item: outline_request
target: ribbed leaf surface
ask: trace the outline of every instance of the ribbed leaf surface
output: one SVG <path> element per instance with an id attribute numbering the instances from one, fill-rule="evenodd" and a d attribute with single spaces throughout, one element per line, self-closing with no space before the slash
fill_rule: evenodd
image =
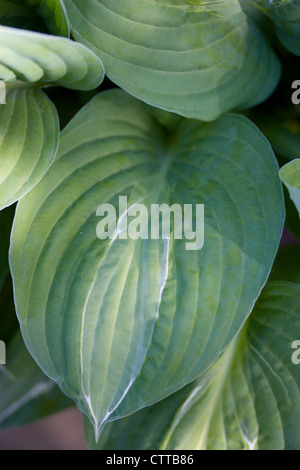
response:
<path id="1" fill-rule="evenodd" d="M 242 116 L 225 116 L 213 123 L 207 124 L 181 119 L 172 132 L 164 130 L 153 117 L 152 109 L 120 91 L 111 91 L 99 95 L 86 106 L 63 132 L 59 152 L 55 162 L 40 183 L 19 203 L 12 236 L 11 265 L 14 281 L 17 310 L 25 340 L 30 351 L 46 373 L 60 384 L 62 389 L 75 400 L 82 411 L 89 416 L 98 432 L 107 420 L 133 412 L 164 397 L 199 376 L 228 345 L 246 320 L 269 274 L 280 240 L 284 219 L 283 198 L 277 163 L 269 145 L 254 125 Z M 108 201 L 121 211 L 118 227 L 128 210 L 119 208 L 119 195 L 128 196 L 128 208 L 141 201 L 148 207 L 153 203 L 205 204 L 205 245 L 201 251 L 186 251 L 186 240 L 175 239 L 173 231 L 170 239 L 122 240 L 115 234 L 114 239 L 102 241 L 97 238 L 96 230 L 99 218 L 95 216 L 98 205 Z"/>
<path id="2" fill-rule="evenodd" d="M 35 82 L 39 81 L 48 82 L 55 82 L 65 87 L 74 89 L 89 90 L 96 88 L 103 81 L 104 73 L 100 59 L 97 58 L 94 53 L 82 45 L 66 38 L 46 35 L 3 26 L 0 26 L 0 79 L 9 82 L 18 79 L 27 82 Z"/>
<path id="3" fill-rule="evenodd" d="M 0 106 L 0 210 L 14 203 L 27 193 L 41 179 L 53 162 L 57 151 L 59 135 L 59 125 L 57 112 L 53 104 L 38 87 L 18 82 L 8 87 L 6 105 Z"/>
<path id="4" fill-rule="evenodd" d="M 267 286 L 257 304 L 246 326 L 211 370 L 200 379 L 158 404 L 143 410 L 125 419 L 108 424 L 105 429 L 99 446 L 95 446 L 92 429 L 87 423 L 87 438 L 91 448 L 119 450 L 155 449 L 208 450 L 298 450 L 300 445 L 300 368 L 292 362 L 292 355 L 297 352 L 291 347 L 295 340 L 299 340 L 297 333 L 300 329 L 300 286 L 289 283 L 272 282 Z"/>
<path id="5" fill-rule="evenodd" d="M 287 49 L 293 53 L 300 56 L 300 4 L 299 0 L 254 0 L 263 10 L 270 19 L 274 22 L 277 33 L 280 39 Z"/>
<path id="6" fill-rule="evenodd" d="M 0 0 L 0 23 L 7 26 L 11 26 L 29 29 L 38 27 L 41 28 L 41 22 L 37 21 L 39 16 L 47 28 L 52 34 L 69 37 L 70 33 L 69 23 L 67 17 L 65 8 L 62 0 Z"/>
<path id="7" fill-rule="evenodd" d="M 189 117 L 209 121 L 214 119 L 224 112 L 237 107 L 241 108 L 252 106 L 264 100 L 274 90 L 279 78 L 280 66 L 266 39 L 251 18 L 247 16 L 238 0 L 221 0 L 213 1 L 191 0 L 125 0 L 65 0 L 73 36 L 96 52 L 103 62 L 109 78 L 128 92 L 151 105 Z"/>

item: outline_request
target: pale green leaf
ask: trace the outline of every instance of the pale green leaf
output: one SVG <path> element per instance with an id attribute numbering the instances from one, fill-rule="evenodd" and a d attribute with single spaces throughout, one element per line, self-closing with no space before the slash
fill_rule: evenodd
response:
<path id="1" fill-rule="evenodd" d="M 294 160 L 281 168 L 280 173 L 281 178 L 288 190 L 291 198 L 293 201 L 298 211 L 300 218 L 300 158 Z"/>
<path id="2" fill-rule="evenodd" d="M 0 79 L 8 82 L 18 79 L 27 82 L 54 82 L 68 88 L 84 90 L 90 90 L 95 88 L 100 85 L 104 77 L 104 72 L 102 64 L 100 60 L 94 53 L 84 46 L 69 39 L 60 37 L 53 36 L 2 26 L 0 26 Z"/>
<path id="3" fill-rule="evenodd" d="M 267 98 L 277 85 L 280 73 L 280 65 L 266 39 L 253 21 L 244 12 L 238 0 L 218 0 L 214 1 L 190 0 L 125 0 L 64 0 L 67 10 L 73 36 L 96 52 L 103 62 L 108 76 L 111 80 L 131 94 L 152 105 L 187 117 L 210 121 L 229 109 L 254 106 Z"/>
<path id="4" fill-rule="evenodd" d="M 274 23 L 279 38 L 288 50 L 295 54 L 300 56 L 300 4 L 299 0 L 255 0 L 256 4 L 260 6 L 264 12 Z"/>
<path id="5" fill-rule="evenodd" d="M 55 107 L 45 94 L 36 86 L 19 82 L 15 82 L 7 87 L 7 96 L 5 105 L 0 106 L 0 210 L 14 203 L 35 186 L 52 164 L 58 148 L 59 132 L 59 121 Z"/>
<path id="6" fill-rule="evenodd" d="M 55 162 L 40 183 L 19 203 L 12 236 L 11 261 L 17 311 L 26 343 L 30 351 L 45 372 L 58 383 L 65 393 L 73 398 L 81 410 L 91 418 L 97 433 L 106 421 L 135 411 L 164 397 L 197 377 L 212 364 L 240 329 L 250 312 L 270 272 L 280 240 L 284 221 L 283 195 L 276 160 L 269 144 L 255 126 L 242 116 L 225 116 L 210 124 L 181 119 L 172 130 L 161 127 L 153 116 L 152 109 L 119 90 L 99 94 L 76 116 L 62 134 L 59 152 Z M 201 251 L 186 251 L 185 240 L 173 239 L 145 240 L 119 239 L 100 241 L 96 236 L 97 223 L 96 208 L 103 202 L 113 203 L 118 209 L 120 195 L 127 196 L 129 207 L 141 200 L 148 207 L 154 203 L 205 204 L 205 245 Z M 121 213 L 122 221 L 126 213 L 125 207 Z"/>
<path id="7" fill-rule="evenodd" d="M 292 362 L 292 357 L 296 350 L 292 347 L 295 340 L 300 340 L 296 333 L 300 331 L 300 286 L 288 283 L 273 282 L 266 287 L 249 320 L 242 331 L 212 368 L 202 378 L 156 405 L 147 408 L 125 419 L 108 424 L 104 430 L 100 445 L 95 445 L 91 426 L 86 423 L 86 434 L 90 447 L 95 449 L 128 450 L 150 449 L 195 450 L 300 450 L 300 367 Z"/>
<path id="8" fill-rule="evenodd" d="M 70 29 L 64 5 L 62 0 L 0 0 L 0 23 L 7 26 L 19 27 L 25 29 L 34 29 L 37 27 L 41 29 L 38 19 L 42 20 L 47 28 L 52 34 L 69 37 L 70 33 Z"/>

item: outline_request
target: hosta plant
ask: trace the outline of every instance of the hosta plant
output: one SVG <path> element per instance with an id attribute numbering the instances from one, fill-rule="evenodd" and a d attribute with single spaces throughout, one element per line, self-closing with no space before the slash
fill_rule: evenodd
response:
<path id="1" fill-rule="evenodd" d="M 300 450 L 300 295 L 299 246 L 280 247 L 285 222 L 296 238 L 300 238 L 300 127 L 298 106 L 292 103 L 293 85 L 300 77 L 300 0 L 270 2 L 241 0 L 0 0 L 0 82 L 7 95 L 0 106 L 0 339 L 7 349 L 0 371 L 0 428 L 23 425 L 75 404 L 83 414 L 88 446 L 92 449 Z M 153 207 L 170 208 L 169 227 L 162 216 L 154 219 Z M 176 210 L 185 216 L 178 232 Z M 200 229 L 198 216 L 201 210 L 203 225 Z"/>

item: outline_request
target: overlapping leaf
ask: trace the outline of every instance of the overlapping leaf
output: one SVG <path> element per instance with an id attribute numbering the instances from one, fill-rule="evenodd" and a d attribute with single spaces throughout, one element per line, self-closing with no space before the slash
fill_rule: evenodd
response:
<path id="1" fill-rule="evenodd" d="M 300 55 L 300 5 L 299 0 L 255 0 L 256 4 L 260 6 L 263 10 L 271 19 L 274 22 L 277 33 L 280 39 L 287 49 L 296 55 Z"/>
<path id="2" fill-rule="evenodd" d="M 53 104 L 38 87 L 20 82 L 16 82 L 8 86 L 7 93 L 6 105 L 0 106 L 0 210 L 14 203 L 30 190 L 41 179 L 52 163 L 57 152 L 59 133 L 59 124 L 57 112 Z"/>
<path id="3" fill-rule="evenodd" d="M 37 29 L 42 31 L 42 25 L 40 20 L 42 20 L 47 28 L 52 34 L 69 37 L 70 33 L 69 25 L 64 5 L 62 0 L 0 0 L 0 23 L 3 25 L 17 27 L 25 29 Z"/>
<path id="4" fill-rule="evenodd" d="M 57 149 L 59 134 L 59 126 L 57 113 L 53 105 L 40 89 L 42 83 L 31 85 L 24 82 L 55 82 L 70 88 L 87 90 L 96 88 L 102 81 L 104 74 L 101 62 L 93 53 L 83 46 L 68 39 L 28 32 L 0 26 L 0 78 L 9 81 L 19 78 L 24 81 L 15 81 L 7 86 L 7 94 L 6 105 L 0 106 L 0 210 L 18 200 L 31 189 L 42 177 L 53 162 Z"/>
<path id="5" fill-rule="evenodd" d="M 99 95 L 82 110 L 62 134 L 60 148 L 56 161 L 39 184 L 19 203 L 12 236 L 11 265 L 14 281 L 17 310 L 26 344 L 34 357 L 47 374 L 59 383 L 64 392 L 75 400 L 82 411 L 89 416 L 98 433 L 107 420 L 130 413 L 160 399 L 193 380 L 215 361 L 243 325 L 269 274 L 280 240 L 284 219 L 283 198 L 277 163 L 269 145 L 255 126 L 242 116 L 225 116 L 211 125 L 182 119 L 171 132 L 160 127 L 147 106 L 120 91 L 111 91 Z M 97 219 L 96 208 L 103 202 L 113 203 L 118 208 L 120 195 L 127 196 L 129 208 L 141 200 L 148 207 L 153 203 L 205 204 L 205 248 L 199 251 L 186 251 L 185 240 L 171 239 L 119 239 L 100 241 L 96 236 Z M 119 224 L 125 215 L 126 210 L 120 214 Z"/>
<path id="6" fill-rule="evenodd" d="M 0 79 L 9 82 L 18 79 L 27 82 L 35 82 L 39 81 L 48 82 L 54 82 L 68 88 L 84 90 L 90 90 L 95 88 L 102 82 L 104 75 L 103 67 L 101 62 L 92 51 L 80 44 L 65 38 L 41 34 L 3 26 L 0 26 Z"/>
<path id="7" fill-rule="evenodd" d="M 300 446 L 300 367 L 292 362 L 292 357 L 295 352 L 292 347 L 300 328 L 300 285 L 281 282 L 273 282 L 266 287 L 245 327 L 209 372 L 200 379 L 158 404 L 143 410 L 125 419 L 108 424 L 104 431 L 100 445 L 95 446 L 91 427 L 87 424 L 87 438 L 91 448 L 119 450 L 155 449 L 206 450 L 298 450 Z"/>
<path id="8" fill-rule="evenodd" d="M 94 50 L 102 60 L 109 78 L 131 94 L 154 106 L 189 117 L 208 121 L 216 118 L 225 111 L 234 108 L 250 107 L 266 99 L 274 89 L 279 79 L 280 66 L 266 39 L 253 21 L 243 10 L 238 0 L 219 0 L 211 2 L 198 0 L 129 0 L 125 2 L 117 0 L 64 0 L 74 37 Z"/>
<path id="9" fill-rule="evenodd" d="M 290 196 L 294 203 L 298 211 L 300 218 L 300 159 L 296 159 L 284 166 L 280 171 L 280 175 L 282 180 L 286 186 L 289 192 Z"/>

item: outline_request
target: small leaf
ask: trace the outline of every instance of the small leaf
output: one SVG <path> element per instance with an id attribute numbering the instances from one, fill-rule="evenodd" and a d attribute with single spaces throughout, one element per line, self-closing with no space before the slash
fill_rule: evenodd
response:
<path id="1" fill-rule="evenodd" d="M 62 36 L 69 37 L 70 33 L 70 29 L 64 5 L 62 0 L 0 0 L 0 21 L 2 25 L 18 27 L 25 29 L 36 29 L 37 27 L 41 30 L 38 19 L 40 17 L 49 31 L 53 34 Z"/>
<path id="2" fill-rule="evenodd" d="M 274 281 L 266 287 L 246 325 L 227 350 L 216 363 L 202 378 L 161 402 L 127 418 L 107 425 L 99 445 L 95 445 L 91 426 L 86 421 L 86 436 L 90 447 L 95 449 L 126 450 L 152 449 L 195 450 L 298 450 L 300 446 L 300 367 L 292 363 L 292 355 L 296 352 L 292 347 L 300 328 L 300 285 Z"/>
<path id="3" fill-rule="evenodd" d="M 242 116 L 225 116 L 210 124 L 181 119 L 172 131 L 163 129 L 153 117 L 152 109 L 121 91 L 109 91 L 96 96 L 72 121 L 62 134 L 59 152 L 55 162 L 40 183 L 19 202 L 13 231 L 10 260 L 13 277 L 17 310 L 26 343 L 35 360 L 92 421 L 98 434 L 107 420 L 126 415 L 157 401 L 195 379 L 215 361 L 243 325 L 269 275 L 280 241 L 284 220 L 283 194 L 278 174 L 278 166 L 269 144 L 255 126 Z M 205 246 L 201 251 L 186 251 L 186 240 L 170 239 L 130 239 L 98 240 L 96 230 L 99 219 L 96 215 L 97 207 L 104 202 L 113 203 L 122 220 L 128 210 L 119 206 L 119 196 L 128 196 L 128 208 L 142 200 L 147 208 L 154 203 L 205 204 Z"/>
<path id="4" fill-rule="evenodd" d="M 253 21 L 244 12 L 238 0 L 218 0 L 214 1 L 188 0 L 152 0 L 94 0 L 88 2 L 84 0 L 65 0 L 73 37 L 91 48 L 103 61 L 108 77 L 123 89 L 149 104 L 187 117 L 211 121 L 232 108 L 242 108 L 254 106 L 267 98 L 277 85 L 280 74 L 280 65 L 266 39 Z"/>
<path id="5" fill-rule="evenodd" d="M 280 176 L 283 182 L 287 188 L 289 192 L 290 196 L 296 207 L 300 218 L 300 158 L 294 160 L 281 168 L 280 172 Z"/>
<path id="6" fill-rule="evenodd" d="M 58 148 L 59 130 L 58 116 L 54 105 L 38 87 L 19 82 L 15 82 L 8 86 L 6 104 L 0 107 L 0 210 L 14 203 L 35 186 L 52 164 Z"/>
<path id="7" fill-rule="evenodd" d="M 264 12 L 274 23 L 278 37 L 288 50 L 293 53 L 300 56 L 300 5 L 298 0 L 255 0 L 256 4 L 260 6 Z"/>
<path id="8" fill-rule="evenodd" d="M 52 34 L 57 35 L 69 37 L 70 33 L 70 28 L 66 12 L 65 7 L 62 0 L 21 0 L 24 3 L 33 7 L 36 11 L 43 19 L 48 29 Z M 20 0 L 13 0 L 19 2 Z"/>
<path id="9" fill-rule="evenodd" d="M 67 88 L 85 90 L 90 90 L 96 88 L 100 85 L 104 77 L 104 70 L 101 62 L 94 53 L 84 46 L 69 39 L 60 37 L 46 35 L 18 29 L 0 26 L 0 79 L 9 82 L 18 79 L 27 82 L 35 82 L 39 81 L 48 82 L 55 82 Z"/>

